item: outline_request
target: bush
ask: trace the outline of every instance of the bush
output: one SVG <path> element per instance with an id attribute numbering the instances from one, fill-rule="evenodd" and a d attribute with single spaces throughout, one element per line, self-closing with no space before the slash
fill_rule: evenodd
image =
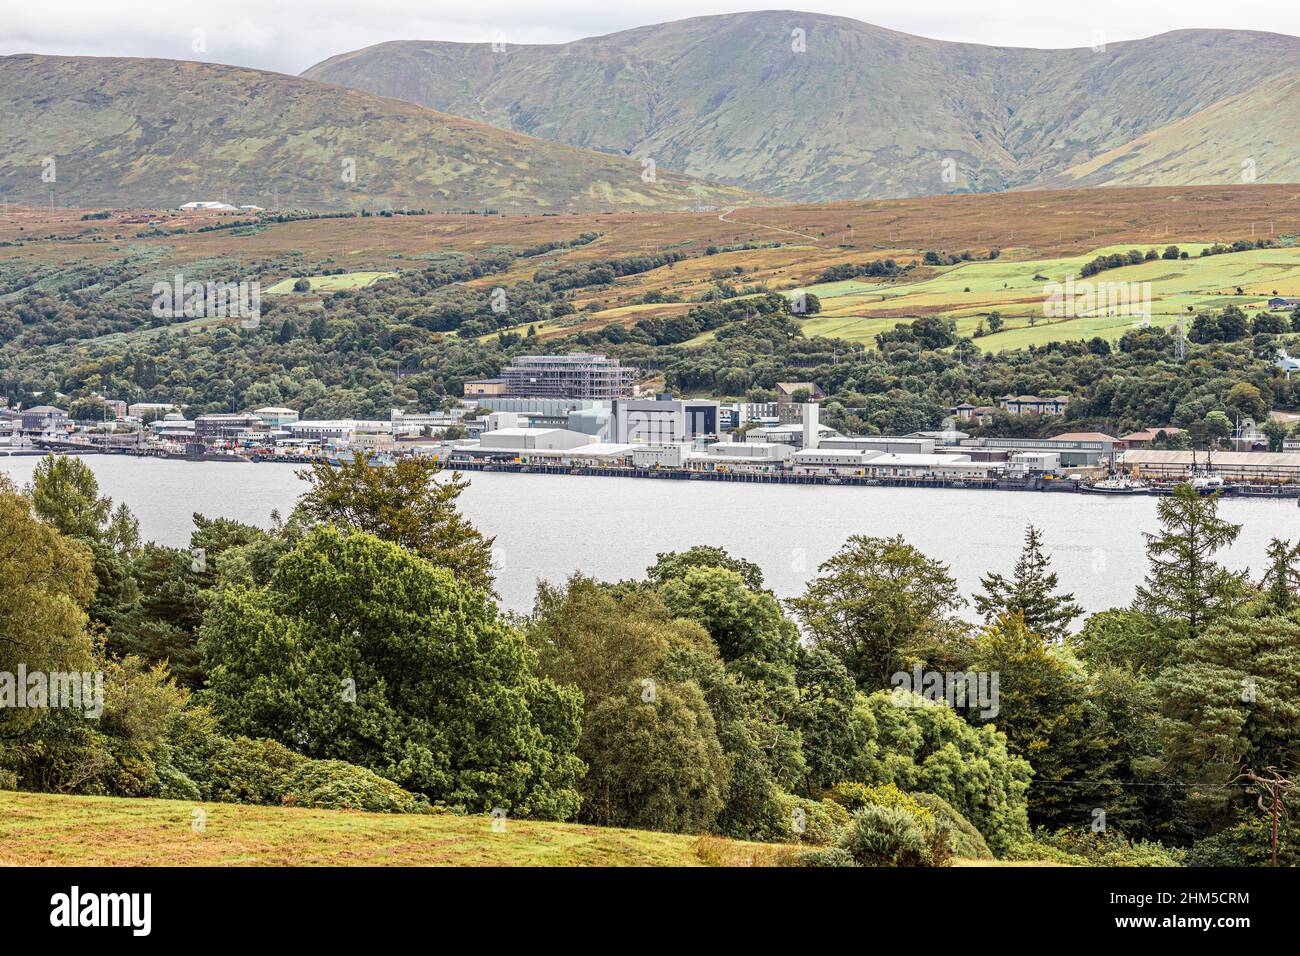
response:
<path id="1" fill-rule="evenodd" d="M 781 793 L 779 799 L 788 829 L 786 839 L 810 845 L 828 846 L 836 842 L 851 819 L 851 814 L 840 804 L 828 799 L 819 801 Z M 796 825 L 797 820 L 802 820 L 802 832 Z"/>
<path id="2" fill-rule="evenodd" d="M 839 847 L 823 847 L 815 849 L 799 851 L 790 861 L 789 865 L 800 867 L 855 867 L 859 865 L 851 853 Z"/>
<path id="3" fill-rule="evenodd" d="M 17 790 L 18 781 L 17 780 L 17 775 L 14 771 L 0 769 L 0 790 Z"/>
<path id="4" fill-rule="evenodd" d="M 1078 866 L 1131 867 L 1176 867 L 1184 865 L 1185 852 L 1174 848 L 1168 848 L 1157 842 L 1141 840 L 1131 841 L 1117 831 L 1112 830 L 1102 833 L 1072 829 L 1063 829 L 1053 832 L 1040 829 L 1029 839 L 1018 842 L 1009 849 L 1004 858 L 1012 860 L 1044 860 Z"/>
<path id="5" fill-rule="evenodd" d="M 860 866 L 896 866 L 915 867 L 932 865 L 932 858 L 926 836 L 912 814 L 901 808 L 873 805 L 868 805 L 855 812 L 843 840 L 842 847 Z"/>
<path id="6" fill-rule="evenodd" d="M 1187 854 L 1186 865 L 1193 867 L 1229 867 L 1272 866 L 1271 823 L 1266 817 L 1259 817 L 1236 825 L 1195 844 Z M 1300 865 L 1300 827 L 1285 821 L 1279 828 L 1278 841 L 1278 861 L 1280 866 L 1289 867 Z"/>
<path id="7" fill-rule="evenodd" d="M 339 761 L 309 759 L 272 740 L 243 737 L 228 738 L 217 732 L 215 718 L 205 710 L 193 707 L 174 723 L 168 749 L 168 760 L 160 766 L 159 796 L 177 799 L 269 805 L 288 804 L 307 807 L 398 813 L 428 812 L 428 801 L 365 768 Z"/>
<path id="8" fill-rule="evenodd" d="M 920 792 L 907 795 L 914 801 L 932 812 L 939 824 L 949 831 L 953 854 L 965 859 L 991 859 L 993 855 L 984 838 L 972 824 L 944 799 L 933 794 Z"/>
<path id="9" fill-rule="evenodd" d="M 295 769 L 287 781 L 287 791 L 280 797 L 283 803 L 315 808 L 356 810 L 390 813 L 406 813 L 429 812 L 429 803 L 421 796 L 414 795 L 367 769 L 336 760 L 306 760 Z"/>
<path id="10" fill-rule="evenodd" d="M 873 808 L 895 810 L 907 814 L 913 821 L 925 844 L 927 865 L 945 865 L 952 854 L 952 842 L 950 830 L 938 817 L 934 811 L 919 802 L 892 783 L 878 786 L 872 786 L 856 782 L 843 782 L 832 788 L 830 799 L 851 811 L 860 811 Z"/>

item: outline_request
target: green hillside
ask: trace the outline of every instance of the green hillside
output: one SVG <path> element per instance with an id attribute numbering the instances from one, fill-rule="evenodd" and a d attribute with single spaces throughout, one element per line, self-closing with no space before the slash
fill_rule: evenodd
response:
<path id="1" fill-rule="evenodd" d="M 0 59 L 0 189 L 10 202 L 75 206 L 134 206 L 169 209 L 197 199 L 267 207 L 481 209 L 536 210 L 679 209 L 701 202 L 732 203 L 753 198 L 737 190 L 703 185 L 673 173 L 662 162 L 648 182 L 638 160 L 595 153 L 505 131 L 415 105 L 286 75 L 206 63 L 143 59 L 17 55 Z"/>
<path id="2" fill-rule="evenodd" d="M 686 19 L 558 45 L 525 46 L 413 41 L 389 42 L 333 57 L 305 71 L 306 76 L 407 100 L 561 142 L 657 160 L 662 166 L 792 199 L 824 200 L 989 190 L 1039 183 L 1046 178 L 1300 66 L 1300 38 L 1246 31 L 1186 30 L 1130 42 L 1108 43 L 1084 35 L 1077 50 L 1033 50 L 945 42 L 896 32 L 846 18 L 791 11 L 767 11 Z M 1156 182 L 1185 182 L 1176 172 Z"/>
<path id="3" fill-rule="evenodd" d="M 1049 185 L 1069 188 L 1077 186 L 1132 186 L 1218 182 L 1300 182 L 1300 151 L 1296 150 L 1295 131 L 1300 128 L 1300 74 L 1291 74 L 1263 84 L 1247 92 L 1226 99 L 1071 168 L 1051 180 Z"/>

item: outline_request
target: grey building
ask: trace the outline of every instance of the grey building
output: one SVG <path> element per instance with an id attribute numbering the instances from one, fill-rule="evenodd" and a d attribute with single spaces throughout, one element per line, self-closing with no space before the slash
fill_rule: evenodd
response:
<path id="1" fill-rule="evenodd" d="M 611 441 L 618 443 L 673 443 L 718 436 L 720 427 L 720 407 L 718 401 L 691 399 L 677 400 L 666 394 L 662 394 L 653 399 L 615 399 L 612 404 L 612 418 Z"/>
<path id="2" fill-rule="evenodd" d="M 637 369 L 597 354 L 570 354 L 549 356 L 520 356 L 502 372 L 506 395 L 520 397 L 598 399 L 632 398 L 638 373 Z"/>
<path id="3" fill-rule="evenodd" d="M 263 426 L 262 420 L 256 415 L 245 413 L 237 414 L 211 414 L 198 416 L 194 421 L 195 438 L 199 442 L 206 443 L 216 441 L 231 440 L 239 437 L 248 430 L 259 429 Z"/>
<path id="4" fill-rule="evenodd" d="M 21 431 L 28 433 L 37 434 L 62 430 L 70 423 L 67 411 L 53 406 L 39 405 L 21 411 Z"/>

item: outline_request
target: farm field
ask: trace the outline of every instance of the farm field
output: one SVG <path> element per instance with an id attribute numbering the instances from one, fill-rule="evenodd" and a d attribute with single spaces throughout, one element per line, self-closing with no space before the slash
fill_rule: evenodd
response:
<path id="1" fill-rule="evenodd" d="M 336 275 L 313 276 L 307 277 L 311 292 L 329 292 L 366 287 L 381 279 L 396 276 L 395 272 L 361 271 Z M 264 291 L 264 294 L 279 294 L 292 293 L 297 279 L 287 278 L 276 283 Z"/>
<path id="2" fill-rule="evenodd" d="M 504 832 L 494 832 L 488 816 L 382 814 L 219 803 L 201 805 L 206 816 L 202 833 L 192 829 L 194 803 L 178 801 L 0 792 L 0 866 L 63 865 L 90 866 L 260 865 L 505 866 L 642 866 L 763 865 L 772 863 L 782 846 L 645 831 L 508 820 Z"/>
<path id="3" fill-rule="evenodd" d="M 1044 304 L 1050 283 L 1063 283 L 1068 276 L 1074 276 L 1076 290 L 1107 283 L 1150 283 L 1152 322 L 1168 325 L 1189 312 L 1235 304 L 1248 311 L 1259 309 L 1271 295 L 1300 295 L 1300 248 L 1294 246 L 1202 257 L 1198 256 L 1203 244 L 1183 243 L 1179 247 L 1192 255 L 1188 260 L 1157 260 L 1105 271 L 1086 280 L 1078 279 L 1080 267 L 1097 256 L 1128 250 L 1125 246 L 1100 247 L 1082 255 L 1044 259 L 978 261 L 945 268 L 937 275 L 917 281 L 839 282 L 802 286 L 821 300 L 821 313 L 803 321 L 805 332 L 867 343 L 905 317 L 937 315 L 956 320 L 959 335 L 971 335 L 990 312 L 997 311 L 1005 322 L 1002 330 L 977 340 L 985 349 L 1021 348 L 1064 338 L 1118 338 L 1137 321 L 1132 316 L 1091 314 L 1070 318 L 1044 318 Z"/>
<path id="4" fill-rule="evenodd" d="M 292 291 L 295 275 L 311 276 L 310 299 L 364 286 L 388 275 L 446 261 L 575 240 L 596 232 L 596 239 L 517 259 L 509 270 L 465 283 L 481 289 L 530 280 L 540 270 L 651 253 L 680 252 L 684 260 L 572 293 L 576 314 L 536 323 L 535 333 L 543 340 L 681 314 L 725 286 L 738 295 L 805 288 L 822 298 L 822 313 L 805 321 L 805 332 L 866 343 L 901 320 L 931 313 L 954 318 L 961 334 L 971 335 L 989 311 L 1002 314 L 1004 329 L 977 340 L 986 349 L 1018 348 L 1062 338 L 1119 337 L 1130 324 L 1124 317 L 1097 315 L 1052 322 L 1040 319 L 1046 281 L 1059 281 L 1101 252 L 1178 246 L 1194 254 L 1206 244 L 1262 235 L 1290 238 L 1300 233 L 1300 187 L 1259 185 L 1006 193 L 670 213 L 613 213 L 578 215 L 423 215 L 309 219 L 229 228 L 228 218 L 143 210 L 111 212 L 108 219 L 83 221 L 81 210 L 6 209 L 0 219 L 0 299 L 21 295 L 24 288 L 93 287 L 89 274 L 105 268 L 133 276 L 108 290 L 107 297 L 146 296 L 153 283 L 176 275 L 205 280 L 257 279 L 271 296 Z M 1152 282 L 1153 321 L 1168 323 L 1192 309 L 1236 303 L 1251 309 L 1267 295 L 1300 293 L 1300 251 L 1286 248 L 1172 262 L 1163 260 L 1106 272 L 1094 280 Z M 955 267 L 916 266 L 904 280 L 814 283 L 831 266 L 888 258 L 914 263 L 929 249 L 977 257 Z M 115 335 L 126 340 L 163 331 L 151 325 Z"/>

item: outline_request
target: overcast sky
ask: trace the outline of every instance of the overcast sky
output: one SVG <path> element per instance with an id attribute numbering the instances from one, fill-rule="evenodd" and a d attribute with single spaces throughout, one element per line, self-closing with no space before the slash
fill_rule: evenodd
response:
<path id="1" fill-rule="evenodd" d="M 796 4 L 748 3 L 743 0 L 385 0 L 47 0 L 43 2 L 0 0 L 0 54 L 27 52 L 76 55 L 146 56 L 205 60 L 296 73 L 329 56 L 387 40 L 416 38 L 490 43 L 498 34 L 509 43 L 558 42 L 696 15 L 789 7 L 845 16 L 897 30 L 936 38 L 1008 46 L 1075 47 L 1092 45 L 1098 33 L 1109 43 L 1184 28 L 1236 28 L 1300 35 L 1300 0 L 950 0 L 904 3 L 873 0 L 819 0 Z"/>

